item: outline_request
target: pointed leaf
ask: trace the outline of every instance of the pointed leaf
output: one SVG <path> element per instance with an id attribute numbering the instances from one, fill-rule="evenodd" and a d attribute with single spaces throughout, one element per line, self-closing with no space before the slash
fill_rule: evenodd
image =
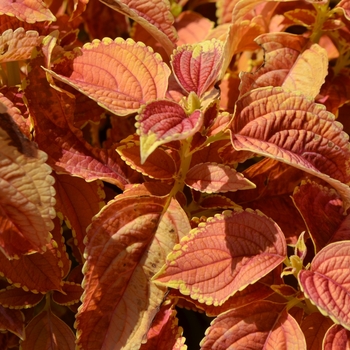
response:
<path id="1" fill-rule="evenodd" d="M 301 95 L 284 91 L 280 88 L 269 88 L 256 89 L 246 94 L 238 101 L 236 114 L 231 129 L 236 135 L 232 135 L 232 144 L 236 150 L 249 151 L 278 160 L 296 167 L 326 181 L 336 188 L 343 198 L 345 209 L 350 206 L 349 186 L 341 184 L 350 182 L 350 155 L 349 136 L 342 129 L 342 125 L 336 121 L 333 115 L 325 110 L 323 106 L 312 102 Z"/>
<path id="2" fill-rule="evenodd" d="M 203 164 L 198 164 L 191 168 L 186 174 L 185 183 L 190 187 L 201 192 L 212 193 L 242 190 L 255 188 L 256 186 L 233 168 L 221 164 L 211 163 L 201 163 Z"/>
<path id="3" fill-rule="evenodd" d="M 260 301 L 229 311 L 218 316 L 211 324 L 210 328 L 206 331 L 206 335 L 201 344 L 201 350 L 247 349 L 258 350 L 262 349 L 271 350 L 281 349 L 300 350 L 306 350 L 306 345 L 304 336 L 297 322 L 283 307 L 283 305 L 277 304 L 267 301 Z"/>
<path id="4" fill-rule="evenodd" d="M 55 215 L 54 205 L 55 201 L 55 192 L 53 187 L 54 179 L 50 176 L 51 168 L 45 162 L 48 156 L 43 152 L 38 150 L 35 144 L 27 139 L 20 131 L 12 119 L 7 113 L 2 113 L 0 117 L 0 220 L 1 233 L 0 238 L 0 249 L 10 258 L 30 252 L 37 251 L 45 251 L 45 245 L 50 239 L 49 231 L 53 228 L 52 219 Z"/>
<path id="5" fill-rule="evenodd" d="M 43 298 L 43 294 L 35 294 L 31 292 L 24 291 L 23 289 L 14 287 L 15 286 L 10 286 L 5 289 L 0 290 L 0 305 L 13 309 L 17 309 L 28 308 L 32 307 L 40 302 Z"/>
<path id="6" fill-rule="evenodd" d="M 150 155 L 145 163 L 146 164 L 141 164 L 140 147 L 140 142 L 130 142 L 126 144 L 121 146 L 116 149 L 119 154 L 124 161 L 135 170 L 140 172 L 144 175 L 148 176 L 152 178 L 164 180 L 169 180 L 173 179 L 177 172 L 176 166 L 174 160 L 169 153 L 164 150 L 160 148 L 155 149 Z"/>
<path id="7" fill-rule="evenodd" d="M 323 350 L 336 350 L 340 349 L 345 350 L 349 350 L 350 348 L 350 331 L 345 329 L 339 325 L 332 325 L 334 326 L 330 327 L 325 336 L 323 342 Z"/>
<path id="8" fill-rule="evenodd" d="M 298 276 L 300 285 L 305 295 L 315 304 L 322 314 L 329 316 L 336 324 L 337 322 L 350 331 L 350 277 L 348 273 L 348 267 L 350 263 L 350 241 L 343 241 L 334 243 L 328 245 L 319 252 L 312 261 L 310 270 L 301 270 Z"/>
<path id="9" fill-rule="evenodd" d="M 9 29 L 2 33 L 0 37 L 0 50 L 1 54 L 0 58 L 0 62 L 6 62 L 23 60 L 31 58 L 31 52 L 33 48 L 41 43 L 43 37 L 39 36 L 38 32 L 33 30 L 25 31 L 24 28 L 18 28 L 14 31 Z"/>
<path id="10" fill-rule="evenodd" d="M 310 43 L 307 38 L 297 35 L 286 33 L 268 33 L 257 37 L 256 42 L 265 50 L 265 59 L 264 66 L 255 73 L 243 73 L 241 76 L 242 82 L 240 88 L 240 96 L 255 88 L 267 86 L 281 86 L 287 91 L 296 91 L 310 98 L 315 98 L 318 94 L 328 72 L 328 59 L 326 50 L 317 44 Z"/>
<path id="11" fill-rule="evenodd" d="M 195 134 L 200 128 L 203 122 L 203 113 L 199 110 L 195 110 L 189 117 L 183 108 L 177 103 L 167 100 L 159 100 L 150 103 L 143 107 L 137 117 L 137 131 L 140 136 L 141 158 L 141 164 L 143 164 L 151 153 L 159 146 L 172 141 L 185 139 Z"/>
<path id="12" fill-rule="evenodd" d="M 200 97 L 215 83 L 222 64 L 223 54 L 223 49 L 222 42 L 213 38 L 212 40 L 190 45 L 183 45 L 176 49 L 171 57 L 171 65 L 176 78 L 181 86 L 189 93 L 193 91 Z"/>
<path id="13" fill-rule="evenodd" d="M 75 337 L 73 331 L 62 320 L 52 313 L 50 309 L 46 310 L 46 309 L 30 321 L 25 330 L 26 334 L 26 339 L 21 342 L 21 350 L 28 350 L 39 349 L 50 350 L 75 350 Z"/>
<path id="14" fill-rule="evenodd" d="M 322 349 L 322 342 L 325 335 L 328 329 L 332 326 L 333 322 L 327 317 L 322 317 L 318 312 L 314 312 L 304 318 L 301 324 L 301 328 L 305 336 L 307 347 L 308 350 L 317 350 Z"/>
<path id="15" fill-rule="evenodd" d="M 110 202 L 102 210 L 94 219 L 87 233 L 86 262 L 84 269 L 85 278 L 83 283 L 84 293 L 82 299 L 83 303 L 79 310 L 76 320 L 76 326 L 78 334 L 78 345 L 87 350 L 97 350 L 116 348 L 120 349 L 126 346 L 132 348 L 138 348 L 143 338 L 147 332 L 162 300 L 166 290 L 151 283 L 150 279 L 163 264 L 167 255 L 175 243 L 179 242 L 179 234 L 178 225 L 174 221 L 172 212 L 169 217 L 166 211 L 161 220 L 167 198 L 151 196 L 128 196 L 127 192 Z M 103 312 L 100 313 L 91 312 L 97 308 Z"/>
<path id="16" fill-rule="evenodd" d="M 188 295 L 192 298 L 208 305 L 220 305 L 237 292 L 244 289 L 247 285 L 252 284 L 271 271 L 285 259 L 286 251 L 286 246 L 283 234 L 275 223 L 260 212 L 236 210 L 236 212 L 226 211 L 221 215 L 217 215 L 213 218 L 209 218 L 205 224 L 201 224 L 190 232 L 190 234 L 182 239 L 180 244 L 175 246 L 172 253 L 168 255 L 166 264 L 154 278 L 158 284 L 179 289 L 182 294 Z"/>
<path id="17" fill-rule="evenodd" d="M 22 339 L 25 339 L 24 322 L 24 317 L 23 313 L 19 310 L 14 310 L 6 308 L 0 305 L 0 330 L 8 330 Z"/>
<path id="18" fill-rule="evenodd" d="M 80 284 L 72 282 L 65 281 L 62 287 L 62 292 L 54 291 L 52 295 L 52 300 L 55 302 L 60 305 L 72 305 L 79 302 L 82 294 L 83 293 L 83 289 Z M 64 292 L 65 294 L 61 293 Z"/>
<path id="19" fill-rule="evenodd" d="M 0 3 L 0 15 L 4 14 L 8 16 L 15 16 L 20 20 L 28 23 L 32 23 L 46 21 L 55 21 L 56 19 L 55 17 L 47 7 L 43 1 L 39 0 L 19 0 L 13 1 L 9 0 L 5 0 Z"/>
<path id="20" fill-rule="evenodd" d="M 140 0 L 136 1 L 128 0 L 100 0 L 105 4 L 115 10 L 124 14 L 143 26 L 165 49 L 169 56 L 175 47 L 175 44 L 177 40 L 177 34 L 175 29 L 173 26 L 174 18 L 171 12 L 169 0 Z"/>
<path id="21" fill-rule="evenodd" d="M 119 38 L 113 40 L 105 37 L 102 41 L 95 40 L 91 43 L 85 44 L 82 50 L 82 55 L 75 58 L 72 63 L 72 70 L 69 76 L 64 76 L 48 70 L 47 71 L 59 80 L 68 84 L 94 100 L 102 107 L 115 114 L 124 116 L 136 112 L 142 104 L 157 98 L 164 98 L 166 92 L 170 70 L 157 54 L 140 42 L 136 43 L 131 39 L 126 40 Z"/>

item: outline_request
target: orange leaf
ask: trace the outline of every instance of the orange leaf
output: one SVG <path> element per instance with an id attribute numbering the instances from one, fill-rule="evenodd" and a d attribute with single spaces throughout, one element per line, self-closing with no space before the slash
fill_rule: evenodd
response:
<path id="1" fill-rule="evenodd" d="M 80 284 L 72 282 L 65 281 L 62 287 L 62 292 L 54 291 L 52 295 L 52 300 L 58 304 L 61 305 L 65 305 L 67 306 L 75 304 L 79 302 L 82 294 L 83 293 L 83 289 Z M 65 294 L 61 293 L 64 292 Z"/>
<path id="2" fill-rule="evenodd" d="M 54 180 L 50 174 L 52 169 L 44 162 L 48 159 L 45 153 L 37 149 L 36 145 L 23 136 L 10 116 L 4 112 L 0 116 L 0 158 L 1 162 L 0 171 L 0 225 L 1 229 L 0 246 L 3 252 L 10 258 L 33 251 L 45 251 L 45 245 L 50 239 L 49 231 L 53 228 L 52 218 L 56 215 L 53 207 L 55 203 L 53 186 Z"/>
<path id="3" fill-rule="evenodd" d="M 39 0 L 18 0 L 14 1 L 10 0 L 2 0 L 0 4 L 0 15 L 4 14 L 10 16 L 14 16 L 23 21 L 28 23 L 32 23 L 46 21 L 55 21 L 56 19 L 55 17 L 47 7 L 43 1 Z"/>
<path id="4" fill-rule="evenodd" d="M 19 310 L 14 310 L 6 308 L 0 305 L 0 329 L 3 330 L 8 330 L 22 339 L 26 338 L 25 337 L 24 322 L 24 317 L 23 313 Z"/>
<path id="5" fill-rule="evenodd" d="M 255 73 L 243 73 L 241 76 L 242 82 L 240 88 L 240 97 L 249 91 L 259 87 L 272 86 L 281 86 L 287 91 L 294 91 L 299 92 L 305 96 L 314 99 L 318 94 L 328 72 L 328 59 L 326 50 L 317 44 L 310 43 L 308 39 L 301 36 L 287 33 L 268 33 L 259 36 L 256 41 L 265 50 L 265 59 L 264 66 Z"/>
<path id="6" fill-rule="evenodd" d="M 201 163 L 194 166 L 186 173 L 185 183 L 190 187 L 201 192 L 212 193 L 242 190 L 255 188 L 256 186 L 233 168 L 221 164 L 211 163 Z"/>
<path id="7" fill-rule="evenodd" d="M 151 283 L 150 279 L 163 264 L 167 255 L 175 243 L 179 241 L 183 216 L 174 215 L 175 207 L 162 216 L 167 198 L 147 195 L 141 196 L 130 196 L 127 193 L 117 196 L 115 200 L 109 202 L 94 219 L 87 233 L 86 262 L 84 269 L 85 278 L 83 284 L 84 291 L 82 299 L 83 303 L 79 310 L 76 320 L 76 326 L 78 333 L 78 345 L 87 350 L 99 350 L 103 348 L 121 348 L 125 346 L 136 348 L 140 346 L 141 341 L 148 330 L 162 300 L 166 290 Z M 91 312 L 97 308 L 102 311 L 101 313 Z"/>
<path id="8" fill-rule="evenodd" d="M 75 350 L 75 336 L 72 330 L 62 320 L 52 313 L 50 309 L 45 309 L 30 321 L 25 330 L 26 334 L 26 339 L 21 342 L 21 349 L 24 350 L 42 349 L 49 350 Z"/>
<path id="9" fill-rule="evenodd" d="M 0 57 L 0 62 L 6 62 L 23 60 L 31 58 L 31 53 L 33 48 L 41 43 L 43 37 L 39 36 L 38 32 L 32 30 L 26 31 L 22 28 L 18 28 L 14 31 L 9 29 L 2 33 L 0 37 L 0 52 L 2 53 Z"/>
<path id="10" fill-rule="evenodd" d="M 140 0 L 136 1 L 128 0 L 100 0 L 105 4 L 115 10 L 127 16 L 144 27 L 161 45 L 165 50 L 169 57 L 175 47 L 175 44 L 177 40 L 177 34 L 175 29 L 173 26 L 174 18 L 171 12 L 169 1 L 165 0 Z"/>
<path id="11" fill-rule="evenodd" d="M 350 331 L 345 329 L 339 325 L 336 325 L 336 324 L 331 327 L 330 327 L 325 336 L 323 340 L 323 350 L 336 350 L 340 349 L 345 350 L 349 350 L 350 348 Z"/>
<path id="12" fill-rule="evenodd" d="M 172 253 L 168 255 L 166 263 L 154 278 L 157 284 L 179 289 L 182 294 L 188 295 L 202 303 L 215 306 L 222 305 L 229 297 L 242 290 L 248 285 L 254 283 L 271 271 L 285 259 L 286 253 L 286 243 L 282 232 L 275 223 L 260 212 L 237 210 L 236 212 L 226 211 L 221 215 L 217 215 L 213 218 L 209 218 L 205 224 L 201 224 L 182 239 L 180 244 L 175 246 Z"/>
<path id="13" fill-rule="evenodd" d="M 15 286 L 10 286 L 5 289 L 0 290 L 0 303 L 2 306 L 14 309 L 30 308 L 38 304 L 43 298 L 43 294 L 35 294 L 31 292 L 24 291 L 23 289 L 14 287 Z"/>
<path id="14" fill-rule="evenodd" d="M 104 38 L 101 42 L 97 39 L 90 43 L 85 44 L 82 49 L 82 55 L 74 58 L 69 76 L 64 76 L 49 70 L 45 70 L 57 79 L 73 87 L 94 100 L 102 107 L 115 114 L 123 116 L 131 114 L 137 111 L 141 105 L 154 99 L 164 97 L 167 89 L 170 70 L 164 62 L 162 62 L 160 56 L 154 53 L 152 49 L 140 42 L 136 43 L 131 39 L 116 38 L 114 41 L 108 38 Z"/>
<path id="15" fill-rule="evenodd" d="M 306 350 L 306 344 L 304 336 L 296 320 L 290 315 L 286 311 L 281 304 L 277 304 L 267 301 L 260 301 L 229 311 L 218 316 L 211 324 L 210 328 L 206 331 L 206 335 L 201 344 L 201 350 L 224 349 L 247 349 L 258 350 L 262 349 L 271 350 L 281 349 Z"/>
<path id="16" fill-rule="evenodd" d="M 325 110 L 324 106 L 315 103 L 296 93 L 286 92 L 281 88 L 273 88 L 269 87 L 256 89 L 244 95 L 237 103 L 237 110 L 232 126 L 232 144 L 236 150 L 250 151 L 288 164 L 321 178 L 333 186 L 342 196 L 345 208 L 350 207 L 350 187 L 345 184 L 350 182 L 350 156 L 349 137 L 342 129 L 342 125 L 335 121 L 335 117 Z"/>

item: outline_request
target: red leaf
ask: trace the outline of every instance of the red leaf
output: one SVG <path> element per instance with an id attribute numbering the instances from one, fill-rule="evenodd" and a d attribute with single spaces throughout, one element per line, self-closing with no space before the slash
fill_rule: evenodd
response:
<path id="1" fill-rule="evenodd" d="M 0 329 L 3 330 L 7 330 L 15 334 L 22 339 L 26 338 L 25 337 L 24 324 L 24 316 L 22 312 L 18 310 L 12 310 L 4 307 L 0 305 Z"/>
<path id="2" fill-rule="evenodd" d="M 339 325 L 332 325 L 334 326 L 330 327 L 325 336 L 323 340 L 323 350 L 336 350 L 340 349 L 345 350 L 349 350 L 350 348 L 350 331 L 345 329 Z"/>
<path id="3" fill-rule="evenodd" d="M 82 50 L 82 55 L 75 58 L 71 64 L 69 76 L 66 76 L 47 70 L 52 75 L 57 79 L 73 87 L 94 100 L 102 107 L 115 114 L 124 116 L 136 112 L 142 104 L 157 98 L 164 98 L 167 89 L 170 70 L 158 55 L 154 54 L 152 49 L 147 47 L 140 42 L 136 43 L 131 39 L 124 40 L 120 38 L 113 39 L 105 38 L 101 41 L 95 40 L 91 43 L 85 44 Z"/>
<path id="4" fill-rule="evenodd" d="M 83 293 L 83 289 L 80 284 L 72 282 L 69 282 L 65 281 L 62 287 L 62 292 L 54 291 L 52 295 L 52 300 L 55 302 L 60 305 L 65 305 L 67 306 L 72 305 L 79 302 L 82 294 Z M 65 294 L 61 293 L 64 292 Z"/>
<path id="5" fill-rule="evenodd" d="M 40 349 L 51 350 L 75 350 L 75 336 L 72 330 L 62 320 L 52 313 L 50 309 L 46 309 L 30 321 L 25 330 L 26 334 L 26 339 L 21 342 L 21 349 L 26 350 Z"/>
<path id="6" fill-rule="evenodd" d="M 236 212 L 226 211 L 221 215 L 217 215 L 213 218 L 209 218 L 205 224 L 201 224 L 190 232 L 190 234 L 182 239 L 180 244 L 175 246 L 172 253 L 168 255 L 166 264 L 154 278 L 158 284 L 179 289 L 182 294 L 188 295 L 202 303 L 215 306 L 223 304 L 229 297 L 242 290 L 248 285 L 254 283 L 271 271 L 285 259 L 286 253 L 286 243 L 282 232 L 275 223 L 260 212 L 236 210 Z"/>
<path id="7" fill-rule="evenodd" d="M 343 241 L 334 243 L 328 245 L 319 252 L 312 261 L 311 266 L 311 270 L 301 270 L 298 276 L 299 282 L 305 295 L 315 304 L 322 314 L 330 317 L 334 322 L 339 323 L 347 329 L 350 329 L 350 277 L 348 273 L 348 267 L 350 263 L 350 241 Z"/>
<path id="8" fill-rule="evenodd" d="M 203 163 L 201 164 L 197 164 L 190 169 L 186 174 L 185 183 L 190 187 L 201 192 L 212 193 L 233 191 L 256 188 L 254 187 L 256 186 L 233 168 L 221 164 L 211 163 Z"/>
<path id="9" fill-rule="evenodd" d="M 218 316 L 211 324 L 210 328 L 206 331 L 206 335 L 201 344 L 201 350 L 208 350 L 241 349 L 248 349 L 257 350 L 264 349 L 268 350 L 285 349 L 306 350 L 306 345 L 304 336 L 296 320 L 284 309 L 282 305 L 266 301 L 260 301 L 229 311 Z"/>
<path id="10" fill-rule="evenodd" d="M 5 307 L 8 307 L 12 309 L 19 309 L 28 308 L 32 307 L 36 305 L 43 299 L 43 295 L 41 294 L 24 291 L 23 289 L 14 287 L 15 286 L 10 286 L 5 289 L 0 290 L 0 304 Z"/>
<path id="11" fill-rule="evenodd" d="M 200 128 L 203 122 L 203 113 L 199 110 L 195 110 L 189 117 L 183 108 L 177 103 L 167 100 L 159 100 L 150 103 L 143 107 L 137 117 L 137 131 L 140 136 L 141 158 L 141 164 L 143 164 L 151 153 L 159 146 L 172 141 L 185 139 L 195 134 Z"/>
<path id="12" fill-rule="evenodd" d="M 103 348 L 122 348 L 126 343 L 129 348 L 139 347 L 142 339 L 147 332 L 165 294 L 165 288 L 159 288 L 149 280 L 163 264 L 167 255 L 175 243 L 179 241 L 184 220 L 182 215 L 176 215 L 176 207 L 166 212 L 162 216 L 167 198 L 151 196 L 129 196 L 126 192 L 107 204 L 94 219 L 87 233 L 86 262 L 84 269 L 85 278 L 83 283 L 84 291 L 82 299 L 83 303 L 79 310 L 76 320 L 76 325 L 78 332 L 78 345 L 87 350 L 99 350 Z M 102 311 L 99 313 L 92 312 L 97 308 Z M 189 230 L 188 218 L 187 225 Z"/>
<path id="13" fill-rule="evenodd" d="M 176 78 L 181 86 L 189 93 L 193 91 L 200 97 L 205 92 L 214 85 L 222 65 L 223 49 L 221 41 L 213 39 L 212 40 L 190 45 L 183 45 L 176 49 L 171 57 L 171 65 Z"/>

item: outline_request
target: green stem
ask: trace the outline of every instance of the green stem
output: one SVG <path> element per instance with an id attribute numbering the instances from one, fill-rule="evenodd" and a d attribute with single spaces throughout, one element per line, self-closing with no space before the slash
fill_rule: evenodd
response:
<path id="1" fill-rule="evenodd" d="M 315 9 L 316 9 L 317 13 L 316 21 L 313 27 L 313 30 L 310 39 L 313 43 L 318 43 L 323 33 L 322 29 L 325 21 L 328 19 L 329 11 L 329 2 L 325 3 L 327 4 L 317 5 L 319 4 L 313 4 Z"/>

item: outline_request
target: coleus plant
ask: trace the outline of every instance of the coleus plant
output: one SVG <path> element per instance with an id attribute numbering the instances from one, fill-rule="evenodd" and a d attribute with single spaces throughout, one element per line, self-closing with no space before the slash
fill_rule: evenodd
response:
<path id="1" fill-rule="evenodd" d="M 3 0 L 0 5 L 0 59 L 1 63 L 0 118 L 0 349 L 83 349 L 87 350 L 138 349 L 187 349 L 186 340 L 176 312 L 182 307 L 213 318 L 200 344 L 201 349 L 350 349 L 350 188 L 349 104 L 350 98 L 350 1 L 332 3 L 328 1 L 190 0 L 129 0 L 19 1 Z"/>

